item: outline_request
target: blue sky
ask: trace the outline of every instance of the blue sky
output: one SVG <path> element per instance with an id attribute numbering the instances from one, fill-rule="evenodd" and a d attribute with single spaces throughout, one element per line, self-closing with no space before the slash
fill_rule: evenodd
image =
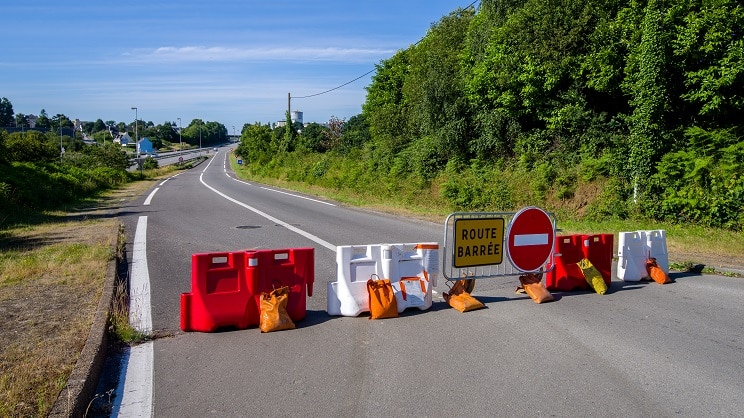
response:
<path id="1" fill-rule="evenodd" d="M 238 134 L 244 123 L 273 122 L 283 119 L 287 106 L 287 93 L 299 98 L 292 101 L 292 110 L 302 110 L 306 122 L 326 122 L 332 116 L 346 119 L 360 113 L 373 73 L 328 94 L 301 99 L 339 86 L 374 69 L 374 65 L 423 38 L 430 25 L 457 8 L 469 6 L 471 0 L 287 1 L 217 0 L 81 1 L 40 0 L 31 2 L 7 2 L 1 7 L 3 19 L 0 29 L 0 96 L 10 99 L 15 113 L 36 114 L 43 109 L 51 116 L 61 113 L 73 119 L 132 122 L 136 111 L 139 119 L 157 124 L 181 118 L 184 127 L 194 118 L 223 123 L 232 135 L 234 126 Z"/>

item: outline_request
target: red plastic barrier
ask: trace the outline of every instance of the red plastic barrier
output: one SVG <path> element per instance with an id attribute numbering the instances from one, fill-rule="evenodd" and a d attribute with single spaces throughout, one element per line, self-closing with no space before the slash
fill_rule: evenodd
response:
<path id="1" fill-rule="evenodd" d="M 291 319 L 296 322 L 305 318 L 306 314 L 306 296 L 312 296 L 314 280 L 314 248 L 298 248 L 294 249 L 245 251 L 245 263 L 246 279 L 254 291 L 250 310 L 259 313 L 261 292 L 269 292 L 276 287 L 290 286 L 290 293 L 288 298 L 287 311 Z M 258 314 L 252 324 L 258 325 Z"/>
<path id="2" fill-rule="evenodd" d="M 254 292 L 245 280 L 244 257 L 244 252 L 211 253 L 192 254 L 192 293 L 181 293 L 181 305 L 180 328 L 184 331 L 212 332 L 222 327 L 234 327 L 243 330 L 258 321 L 258 312 L 249 310 L 249 302 Z"/>
<path id="3" fill-rule="evenodd" d="M 546 289 L 554 291 L 561 291 L 584 290 L 589 288 L 588 284 L 582 272 L 577 263 L 585 257 L 582 247 L 582 236 L 578 235 L 571 235 L 567 236 L 556 236 L 554 250 L 554 252 L 548 264 L 548 269 L 553 268 L 546 273 Z"/>
<path id="4" fill-rule="evenodd" d="M 612 259 L 614 252 L 613 246 L 614 244 L 614 234 L 600 234 L 598 235 L 584 235 L 581 237 L 582 241 L 582 250 L 585 257 L 598 269 L 607 285 L 610 286 L 611 282 L 611 277 Z"/>

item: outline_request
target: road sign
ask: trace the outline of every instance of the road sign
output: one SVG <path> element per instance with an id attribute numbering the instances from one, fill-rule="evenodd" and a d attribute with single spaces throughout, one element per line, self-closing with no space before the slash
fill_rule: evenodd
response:
<path id="1" fill-rule="evenodd" d="M 490 218 L 457 219 L 454 223 L 454 243 L 453 266 L 457 268 L 502 264 L 503 258 L 504 218 L 498 217 Z"/>
<path id="2" fill-rule="evenodd" d="M 541 268 L 548 260 L 553 250 L 555 239 L 555 227 L 549 215 L 541 209 L 534 207 L 526 207 L 517 212 L 510 222 L 507 234 L 507 254 L 513 266 L 522 272 L 533 272 Z"/>
<path id="3" fill-rule="evenodd" d="M 242 165 L 243 162 L 242 159 L 238 159 L 237 162 L 238 165 Z"/>
<path id="4" fill-rule="evenodd" d="M 183 163 L 184 160 L 183 157 L 179 157 L 179 163 Z"/>

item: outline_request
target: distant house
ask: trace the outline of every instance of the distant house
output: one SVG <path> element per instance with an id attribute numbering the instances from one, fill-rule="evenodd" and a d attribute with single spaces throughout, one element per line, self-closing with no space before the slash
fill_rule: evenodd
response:
<path id="1" fill-rule="evenodd" d="M 144 137 L 142 139 L 137 142 L 137 150 L 139 154 L 151 154 L 153 151 L 153 144 L 148 138 Z"/>
<path id="2" fill-rule="evenodd" d="M 118 143 L 122 146 L 127 146 L 131 141 L 132 140 L 130 136 L 126 133 L 118 135 L 115 139 L 114 137 L 113 141 L 114 143 Z"/>

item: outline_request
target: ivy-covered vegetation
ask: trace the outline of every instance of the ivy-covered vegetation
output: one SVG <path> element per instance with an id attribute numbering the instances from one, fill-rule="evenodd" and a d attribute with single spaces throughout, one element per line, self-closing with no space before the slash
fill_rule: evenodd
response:
<path id="1" fill-rule="evenodd" d="M 274 129 L 262 124 L 244 125 L 238 151 L 252 173 L 376 196 L 395 196 L 414 205 L 419 199 L 440 199 L 453 210 L 512 210 L 527 204 L 541 205 L 571 218 L 643 218 L 688 222 L 740 231 L 744 229 L 744 6 L 737 0 L 480 0 L 478 9 L 457 9 L 433 25 L 423 39 L 378 64 L 361 114 L 339 124 Z"/>

